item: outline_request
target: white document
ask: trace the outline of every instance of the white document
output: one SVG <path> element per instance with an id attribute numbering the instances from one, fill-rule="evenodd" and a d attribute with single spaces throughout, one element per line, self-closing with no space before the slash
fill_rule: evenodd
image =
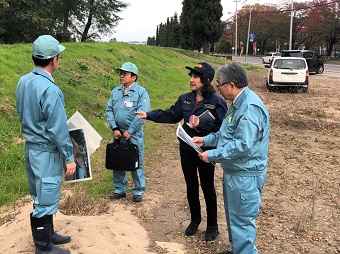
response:
<path id="1" fill-rule="evenodd" d="M 177 137 L 184 141 L 186 143 L 199 153 L 202 153 L 203 151 L 197 144 L 193 142 L 191 137 L 187 134 L 180 123 L 179 124 L 176 133 Z"/>
<path id="2" fill-rule="evenodd" d="M 84 128 L 85 132 L 86 140 L 89 152 L 89 156 L 90 155 L 96 151 L 96 149 L 100 147 L 100 141 L 103 139 L 82 115 L 77 111 L 74 115 L 71 116 L 67 122 L 68 128 L 71 129 L 77 129 Z"/>

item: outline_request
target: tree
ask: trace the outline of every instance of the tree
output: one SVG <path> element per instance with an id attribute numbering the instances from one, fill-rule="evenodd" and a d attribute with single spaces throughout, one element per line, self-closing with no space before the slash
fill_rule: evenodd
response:
<path id="1" fill-rule="evenodd" d="M 50 34 L 62 41 L 66 41 L 78 39 L 82 41 L 93 40 L 100 37 L 100 35 L 108 35 L 121 19 L 117 14 L 129 5 L 118 0 L 74 0 L 70 1 L 66 0 L 14 0 L 8 1 L 4 0 L 0 0 L 0 41 L 6 43 L 27 42 L 31 42 L 41 34 Z"/>
<path id="2" fill-rule="evenodd" d="M 190 35 L 191 33 L 191 27 L 190 23 L 191 15 L 191 10 L 195 9 L 194 8 L 194 5 L 193 0 L 183 0 L 182 5 L 182 13 L 180 17 L 181 31 L 181 47 L 185 49 L 192 49 L 192 45 L 193 43 L 191 42 L 192 38 Z"/>
<path id="3" fill-rule="evenodd" d="M 158 46 L 160 45 L 160 37 L 159 26 L 157 26 L 156 33 L 156 40 L 155 45 Z"/>
<path id="4" fill-rule="evenodd" d="M 166 25 L 162 23 L 160 23 L 159 28 L 158 39 L 159 43 L 158 46 L 165 46 L 166 44 Z"/>
<path id="5" fill-rule="evenodd" d="M 129 5 L 120 1 L 112 0 L 86 0 L 81 5 L 81 14 L 77 17 L 78 21 L 74 27 L 75 33 L 79 36 L 81 41 L 93 40 L 100 37 L 100 35 L 106 35 L 113 31 L 112 30 L 118 23 L 121 19 L 117 14 L 127 7 Z"/>
<path id="6" fill-rule="evenodd" d="M 230 43 L 229 43 L 225 37 L 226 36 L 222 36 L 220 40 L 216 43 L 216 45 L 215 49 L 216 53 L 224 54 L 228 54 L 226 53 L 231 52 L 232 47 Z"/>
<path id="7" fill-rule="evenodd" d="M 4 43 L 33 42 L 40 34 L 54 33 L 54 13 L 50 1 L 40 0 L 28 0 L 22 1 L 20 0 L 4 1 L 0 10 L 0 40 Z"/>
<path id="8" fill-rule="evenodd" d="M 175 11 L 174 17 L 167 18 L 167 22 L 163 24 L 164 23 L 160 23 L 157 27 L 156 32 L 156 45 L 160 46 L 169 47 L 179 47 L 180 41 L 180 25 L 178 21 L 178 17 L 176 12 Z"/>
<path id="9" fill-rule="evenodd" d="M 221 22 L 222 12 L 222 6 L 220 0 L 209 0 L 205 1 L 195 0 L 183 0 L 183 5 L 182 12 L 180 20 L 181 28 L 181 33 L 182 39 L 181 44 L 184 49 L 196 50 L 200 51 L 203 46 L 203 53 L 209 54 L 209 45 L 218 41 L 218 40 L 222 35 L 223 31 L 223 27 Z"/>
<path id="10" fill-rule="evenodd" d="M 328 8 L 325 8 L 323 12 L 324 22 L 325 20 L 324 24 L 326 29 L 322 29 L 323 32 L 322 35 L 326 43 L 327 49 L 327 56 L 330 56 L 335 45 L 340 42 L 340 11 L 338 5 L 337 7 L 335 2 L 334 4 L 328 6 Z"/>
<path id="11" fill-rule="evenodd" d="M 156 41 L 155 36 L 151 37 L 148 37 L 147 40 L 147 45 L 150 45 L 155 46 L 156 45 Z"/>
<path id="12" fill-rule="evenodd" d="M 82 11 L 84 8 L 84 1 L 82 0 L 75 0 L 71 1 L 67 0 L 57 0 L 59 1 L 54 1 L 54 5 L 53 8 L 55 15 L 57 27 L 56 30 L 56 38 L 61 41 L 71 41 L 75 37 L 72 33 L 74 26 L 74 22 L 80 18 L 81 20 L 82 15 Z"/>
<path id="13" fill-rule="evenodd" d="M 120 1 L 114 0 L 56 0 L 54 3 L 54 12 L 57 14 L 56 19 L 60 25 L 58 33 L 64 42 L 70 40 L 71 35 L 76 39 L 81 41 L 94 40 L 98 38 L 102 35 L 106 35 L 112 32 L 112 28 L 116 27 L 118 23 L 121 19 L 118 15 L 118 13 L 125 9 L 129 5 Z"/>
<path id="14" fill-rule="evenodd" d="M 336 2 L 331 3 L 324 0 L 316 0 L 309 4 L 309 8 L 304 11 L 305 17 L 303 25 L 303 30 L 301 34 L 305 39 L 306 49 L 312 48 L 313 45 L 315 50 L 321 47 L 325 46 L 327 51 L 326 55 L 330 56 L 334 46 L 335 45 L 340 42 L 340 12 L 339 7 Z"/>
<path id="15" fill-rule="evenodd" d="M 274 51 L 279 50 L 280 45 L 288 42 L 289 36 L 289 24 L 290 20 L 285 11 L 280 10 L 278 6 L 272 5 L 264 5 L 256 4 L 252 6 L 247 5 L 243 6 L 241 10 L 238 11 L 238 43 L 242 42 L 245 43 L 247 42 L 249 19 L 249 13 L 251 7 L 251 26 L 250 33 L 256 34 L 255 40 L 260 51 L 262 55 L 263 54 L 268 51 Z M 240 48 L 240 45 L 237 46 Z"/>
<path id="16" fill-rule="evenodd" d="M 179 22 L 178 15 L 179 14 L 175 13 L 173 18 L 172 35 L 171 42 L 172 40 L 172 47 L 174 47 L 179 48 L 180 46 L 181 35 L 180 30 L 181 32 L 181 26 Z"/>

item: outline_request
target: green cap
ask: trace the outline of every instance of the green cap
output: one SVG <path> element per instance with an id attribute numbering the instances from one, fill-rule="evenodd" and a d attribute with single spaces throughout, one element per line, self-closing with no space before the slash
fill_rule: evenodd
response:
<path id="1" fill-rule="evenodd" d="M 37 58 L 40 59 L 49 59 L 56 56 L 66 49 L 66 48 L 58 43 L 60 42 L 50 35 L 40 35 L 34 42 L 32 47 L 33 51 L 32 55 Z"/>
<path id="2" fill-rule="evenodd" d="M 130 62 L 125 62 L 122 66 L 121 68 L 116 68 L 116 70 L 124 71 L 126 72 L 130 72 L 138 76 L 138 69 L 136 65 Z"/>

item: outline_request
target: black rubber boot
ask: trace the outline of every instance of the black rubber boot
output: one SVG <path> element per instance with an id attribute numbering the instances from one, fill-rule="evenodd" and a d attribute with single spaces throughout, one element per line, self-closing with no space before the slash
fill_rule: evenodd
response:
<path id="1" fill-rule="evenodd" d="M 61 235 L 54 231 L 53 219 L 53 215 L 52 217 L 51 232 L 51 242 L 55 245 L 63 244 L 67 243 L 71 241 L 71 237 L 66 235 Z"/>
<path id="2" fill-rule="evenodd" d="M 52 219 L 52 215 L 48 215 L 41 218 L 36 218 L 32 217 L 32 212 L 30 216 L 32 234 L 34 241 L 36 249 L 35 250 L 35 254 L 70 254 L 70 251 L 66 249 L 59 248 L 53 245 L 51 241 L 51 233 Z"/>

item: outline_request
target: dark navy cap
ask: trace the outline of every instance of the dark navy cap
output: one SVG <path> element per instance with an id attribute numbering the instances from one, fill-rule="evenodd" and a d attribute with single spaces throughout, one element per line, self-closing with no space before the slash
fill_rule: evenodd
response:
<path id="1" fill-rule="evenodd" d="M 204 75 L 208 78 L 210 82 L 213 80 L 215 72 L 214 68 L 208 63 L 206 62 L 200 62 L 202 63 L 198 63 L 193 67 L 195 68 L 188 67 L 190 66 L 186 66 L 184 67 L 194 72 L 198 73 L 202 75 Z"/>

